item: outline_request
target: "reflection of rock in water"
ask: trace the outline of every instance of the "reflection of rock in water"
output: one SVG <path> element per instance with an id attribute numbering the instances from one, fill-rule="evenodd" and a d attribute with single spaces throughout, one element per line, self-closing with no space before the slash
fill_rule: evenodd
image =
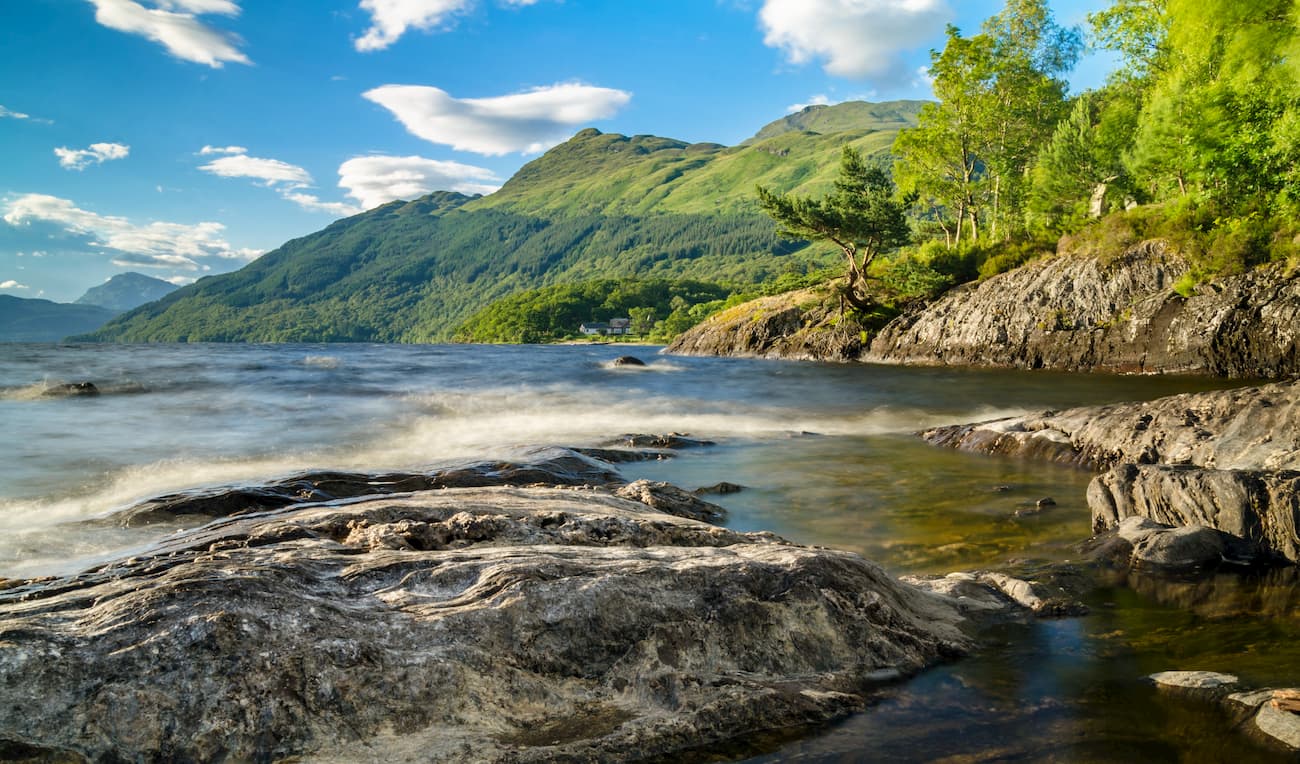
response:
<path id="1" fill-rule="evenodd" d="M 1293 568 L 1280 568 L 1259 573 L 1220 573 L 1208 576 L 1191 578 L 1171 577 L 1131 572 L 1125 578 L 1126 584 L 1139 593 L 1165 605 L 1177 607 L 1207 618 L 1219 619 L 1250 616 L 1268 618 L 1295 618 L 1300 608 L 1300 570 Z"/>
<path id="2" fill-rule="evenodd" d="M 6 642 L 0 682 L 10 700 L 0 718 L 0 739 L 29 752 L 131 760 L 151 758 L 263 760 L 315 753 L 343 760 L 417 758 L 422 761 L 620 759 L 629 753 L 662 757 L 758 732 L 820 722 L 859 707 L 874 684 L 958 654 L 966 645 L 955 609 L 896 580 L 854 554 L 796 546 L 767 534 L 744 534 L 664 514 L 596 487 L 571 488 L 452 488 L 327 505 L 293 506 L 219 521 L 168 538 L 156 551 L 68 578 L 26 583 L 0 592 L 0 630 Z"/>

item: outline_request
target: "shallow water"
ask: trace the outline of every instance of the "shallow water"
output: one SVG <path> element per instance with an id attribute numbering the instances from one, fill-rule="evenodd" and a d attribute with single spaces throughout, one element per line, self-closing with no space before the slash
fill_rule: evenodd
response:
<path id="1" fill-rule="evenodd" d="M 69 572 L 106 558 L 144 548 L 175 528 L 109 529 L 92 521 L 158 494 L 204 486 L 258 484 L 308 468 L 371 470 L 432 467 L 487 457 L 521 457 L 536 445 L 594 445 L 625 432 L 686 432 L 718 443 L 669 460 L 621 466 L 625 476 L 667 480 L 691 489 L 727 480 L 747 489 L 713 499 L 731 510 L 730 526 L 744 530 L 770 530 L 793 540 L 857 551 L 897 573 L 929 573 L 1071 557 L 1090 528 L 1083 493 L 1090 475 L 1074 469 L 932 449 L 910 434 L 921 427 L 1034 410 L 1140 399 L 1219 386 L 1223 382 L 1171 377 L 1125 377 L 660 357 L 648 348 L 629 349 L 651 363 L 645 369 L 610 364 L 630 348 L 613 346 L 529 347 L 326 345 L 0 346 L 0 577 Z M 873 710 L 788 745 L 763 760 L 852 761 L 1220 761 L 1233 749 L 1241 759 L 1266 755 L 1229 730 L 1219 712 L 1166 701 L 1140 678 L 1159 669 L 1237 670 L 1250 684 L 1300 684 L 1300 634 L 1294 580 L 1222 579 L 1208 583 L 1118 582 L 1097 592 L 1091 616 L 1000 628 L 976 657 L 936 669 L 889 692 Z M 46 396 L 58 383 L 92 381 L 104 394 L 94 397 Z M 1057 505 L 1034 513 L 1034 502 L 1046 496 Z"/>

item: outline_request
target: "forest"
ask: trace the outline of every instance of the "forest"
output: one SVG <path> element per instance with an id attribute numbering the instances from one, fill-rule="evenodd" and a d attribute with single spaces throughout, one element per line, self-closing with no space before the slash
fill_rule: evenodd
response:
<path id="1" fill-rule="evenodd" d="M 1119 0 L 1091 16 L 1086 30 L 1059 27 L 1043 0 L 1012 0 L 970 37 L 949 27 L 945 48 L 932 54 L 931 72 L 936 100 L 922 109 L 917 127 L 901 131 L 893 147 L 893 177 L 902 195 L 908 195 L 919 241 L 941 241 L 923 252 L 973 251 L 976 268 L 996 252 L 1003 258 L 983 273 L 1004 269 L 1038 252 L 1053 251 L 1063 235 L 1072 249 L 1116 253 L 1129 243 L 1146 238 L 1167 238 L 1195 264 L 1195 279 L 1239 271 L 1269 260 L 1292 260 L 1296 257 L 1297 153 L 1300 149 L 1300 103 L 1296 64 L 1297 26 L 1294 3 L 1284 0 Z M 1070 96 L 1065 79 L 1087 44 L 1115 52 L 1119 61 L 1104 87 Z"/>

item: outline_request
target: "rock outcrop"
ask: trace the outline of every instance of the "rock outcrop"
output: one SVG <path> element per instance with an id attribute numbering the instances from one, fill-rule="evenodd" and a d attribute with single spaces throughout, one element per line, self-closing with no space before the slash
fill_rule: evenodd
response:
<path id="1" fill-rule="evenodd" d="M 870 330 L 845 311 L 829 289 L 797 291 L 758 299 L 719 313 L 679 336 L 665 351 L 670 354 L 775 358 L 827 361 L 854 361 L 862 354 Z"/>
<path id="2" fill-rule="evenodd" d="M 1285 382 L 1247 388 L 1170 396 L 1156 401 L 1084 408 L 932 429 L 921 435 L 931 443 L 966 450 L 1056 461 L 1107 471 L 1092 482 L 1087 493 L 1096 532 L 1115 526 L 1127 517 L 1138 516 L 1173 525 L 1202 525 L 1244 538 L 1268 553 L 1300 563 L 1300 404 L 1300 382 Z"/>
<path id="3" fill-rule="evenodd" d="M 820 722 L 860 707 L 876 683 L 905 676 L 966 649 L 959 612 L 948 601 L 900 583 L 854 554 L 797 546 L 767 534 L 740 533 L 673 516 L 599 488 L 458 488 L 281 507 L 221 519 L 169 537 L 149 552 L 68 577 L 7 583 L 0 595 L 0 750 L 40 760 L 86 761 L 271 760 L 301 755 L 343 761 L 584 761 L 662 758 L 766 730 Z M 635 484 L 625 493 L 655 503 L 655 487 Z"/>
<path id="4" fill-rule="evenodd" d="M 892 364 L 965 365 L 1082 371 L 1189 373 L 1250 379 L 1276 378 L 1300 373 L 1300 279 L 1279 264 L 1202 284 L 1187 298 L 1172 288 L 1189 266 L 1160 242 L 1146 242 L 1111 260 L 1068 254 L 1029 263 L 1016 270 L 952 290 L 928 306 L 893 320 L 874 339 L 861 360 Z"/>
<path id="5" fill-rule="evenodd" d="M 1190 373 L 1241 378 L 1277 378 L 1300 373 L 1300 278 L 1279 264 L 1201 284 L 1186 298 L 1173 289 L 1190 268 L 1185 260 L 1160 241 L 1148 241 L 1109 259 L 1068 253 L 1031 262 L 1015 270 L 955 288 L 929 304 L 911 309 L 876 331 L 839 317 L 827 300 L 807 291 L 763 298 L 717 315 L 681 336 L 667 352 L 700 355 L 730 355 L 825 360 L 850 360 L 909 365 L 969 365 L 1013 368 L 1152 373 Z"/>
<path id="6" fill-rule="evenodd" d="M 1286 471 L 1207 470 L 1195 467 L 1123 464 L 1098 477 L 1088 487 L 1088 502 L 1092 511 L 1094 528 L 1099 530 L 1116 526 L 1127 518 L 1147 518 L 1169 525 L 1215 528 L 1250 542 L 1265 553 L 1300 562 L 1300 472 Z"/>

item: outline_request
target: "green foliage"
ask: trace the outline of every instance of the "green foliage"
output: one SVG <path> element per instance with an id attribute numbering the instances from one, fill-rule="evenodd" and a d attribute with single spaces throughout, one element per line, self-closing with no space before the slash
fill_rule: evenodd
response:
<path id="1" fill-rule="evenodd" d="M 901 187 L 916 193 L 923 206 L 923 215 L 939 224 L 948 244 L 982 239 L 1003 240 L 1018 234 L 1023 230 L 1028 171 L 1040 149 L 1068 108 L 1062 75 L 1072 67 L 1082 47 L 1078 32 L 1057 26 L 1044 0 L 1009 0 L 1002 12 L 987 20 L 981 34 L 965 38 L 956 27 L 949 27 L 946 47 L 934 53 L 930 69 L 938 102 L 921 110 L 918 127 L 901 131 L 893 149 L 897 159 L 895 174 Z"/>
<path id="2" fill-rule="evenodd" d="M 630 317 L 634 331 L 644 336 L 655 332 L 657 316 L 666 316 L 676 324 L 696 306 L 716 302 L 720 304 L 733 293 L 731 289 L 714 284 L 691 280 L 646 279 L 603 279 L 572 284 L 560 284 L 527 291 L 504 298 L 475 313 L 455 331 L 455 340 L 462 342 L 498 343 L 527 343 L 548 342 L 579 336 L 579 326 L 585 322 L 608 322 L 611 318 Z"/>
<path id="3" fill-rule="evenodd" d="M 910 240 L 911 232 L 904 213 L 905 204 L 894 198 L 894 185 L 885 172 L 867 162 L 861 154 L 848 145 L 842 151 L 839 173 L 831 193 L 821 198 L 776 193 L 760 185 L 757 190 L 761 208 L 778 223 L 778 233 L 787 238 L 830 242 L 841 250 L 847 262 L 846 297 L 856 308 L 868 309 L 870 305 L 866 289 L 866 271 L 877 255 L 901 246 Z"/>

